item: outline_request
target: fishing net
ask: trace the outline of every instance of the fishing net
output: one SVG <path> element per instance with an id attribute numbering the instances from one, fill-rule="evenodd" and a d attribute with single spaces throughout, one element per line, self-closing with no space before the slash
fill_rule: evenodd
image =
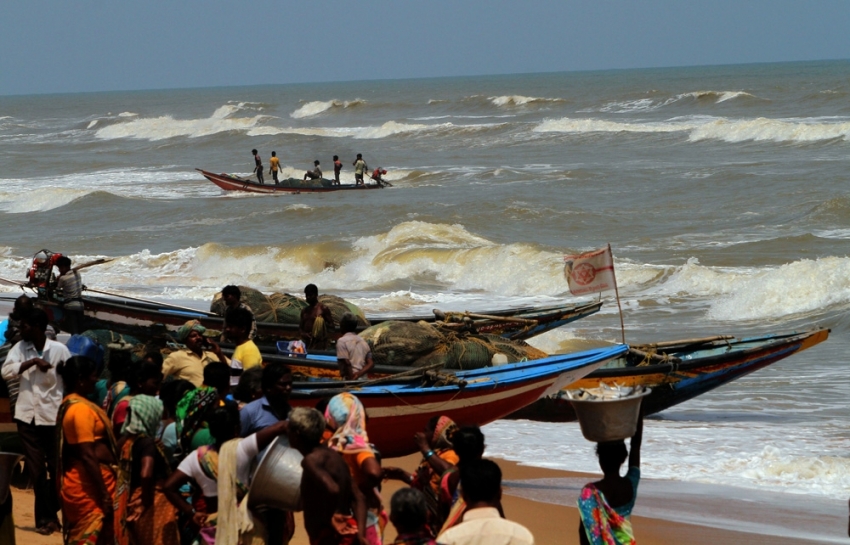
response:
<path id="1" fill-rule="evenodd" d="M 117 351 L 129 352 L 134 362 L 142 359 L 146 353 L 149 347 L 137 338 L 112 331 L 103 329 L 97 329 L 84 331 L 81 335 L 90 339 L 100 344 L 104 349 L 104 374 L 109 374 L 105 372 L 108 367 L 112 354 Z"/>
<path id="2" fill-rule="evenodd" d="M 305 300 L 293 295 L 284 293 L 274 293 L 267 295 L 257 290 L 244 286 L 239 286 L 241 293 L 241 301 L 251 307 L 257 322 L 268 322 L 297 325 L 300 323 L 301 311 L 308 306 Z M 319 301 L 329 308 L 337 326 L 343 314 L 349 312 L 357 317 L 359 327 L 366 327 L 370 325 L 363 312 L 359 307 L 335 295 L 324 294 L 319 296 Z M 223 316 L 225 307 L 221 294 L 217 292 L 210 307 L 210 311 Z"/>
<path id="3" fill-rule="evenodd" d="M 358 306 L 351 303 L 340 297 L 334 295 L 324 294 L 318 297 L 319 302 L 325 305 L 330 310 L 336 325 L 338 326 L 343 315 L 347 312 L 353 314 L 357 319 L 358 327 L 369 327 L 370 323 L 366 318 L 364 313 Z"/>
<path id="4" fill-rule="evenodd" d="M 241 293 L 241 301 L 250 307 L 257 322 L 267 322 L 299 325 L 301 310 L 307 307 L 307 302 L 293 295 L 282 293 L 274 293 L 267 295 L 257 290 L 244 286 L 239 286 Z M 225 312 L 225 305 L 220 292 L 215 295 L 209 311 L 223 316 Z"/>
<path id="5" fill-rule="evenodd" d="M 297 178 L 287 178 L 279 181 L 279 186 L 302 188 L 313 188 L 330 187 L 332 184 L 332 180 L 326 179 L 305 180 Z"/>
<path id="6" fill-rule="evenodd" d="M 521 341 L 511 341 L 495 335 L 479 335 L 442 330 L 425 322 L 414 323 L 410 322 L 390 321 L 373 326 L 359 334 L 371 345 L 374 363 L 384 365 L 421 367 L 432 366 L 448 369 L 477 369 L 492 365 L 495 356 L 501 354 L 503 358 L 496 358 L 509 363 L 544 358 L 547 354 Z"/>

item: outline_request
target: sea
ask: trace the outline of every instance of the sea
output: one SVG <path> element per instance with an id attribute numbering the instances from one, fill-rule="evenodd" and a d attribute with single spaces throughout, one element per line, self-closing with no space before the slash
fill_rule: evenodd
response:
<path id="1" fill-rule="evenodd" d="M 850 478 L 850 256 L 850 61 L 830 61 L 492 76 L 0 97 L 0 276 L 21 280 L 32 255 L 43 248 L 68 254 L 77 263 L 105 256 L 114 261 L 84 270 L 84 284 L 103 291 L 206 308 L 215 293 L 226 284 L 248 285 L 264 291 L 300 293 L 308 282 L 355 302 L 371 315 L 428 314 L 432 309 L 480 311 L 502 307 L 576 302 L 563 277 L 563 256 L 612 245 L 627 342 L 638 343 L 726 334 L 742 337 L 828 327 L 833 331 L 827 342 L 648 419 L 643 449 L 643 476 L 676 490 L 724 490 L 719 496 L 762 494 L 795 506 L 833 505 L 842 536 Z M 226 193 L 204 179 L 195 168 L 247 176 L 253 169 L 252 147 L 258 149 L 267 170 L 271 150 L 282 160 L 284 177 L 301 177 L 317 158 L 328 172 L 335 154 L 342 158 L 342 183 L 352 183 L 355 154 L 362 153 L 370 168 L 385 167 L 392 188 L 351 193 L 259 195 Z M 598 471 L 592 445 L 582 439 L 577 425 L 502 420 L 485 427 L 488 454 L 532 465 L 583 472 Z M 620 320 L 614 294 L 606 291 L 602 312 L 531 341 L 546 352 L 564 352 L 621 340 Z M 573 504 L 574 492 L 547 500 Z M 20 289 L 0 284 L 3 293 Z"/>

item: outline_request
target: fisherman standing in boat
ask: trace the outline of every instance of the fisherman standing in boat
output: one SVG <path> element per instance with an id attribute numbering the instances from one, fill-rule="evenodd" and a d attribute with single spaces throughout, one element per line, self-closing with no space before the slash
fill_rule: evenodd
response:
<path id="1" fill-rule="evenodd" d="M 56 291 L 60 298 L 64 315 L 61 328 L 72 334 L 80 333 L 84 307 L 82 296 L 83 285 L 78 270 L 71 268 L 71 260 L 66 256 L 62 256 L 55 261 L 60 274 L 56 282 Z"/>
<path id="2" fill-rule="evenodd" d="M 258 153 L 258 149 L 252 149 L 252 153 L 254 157 L 255 163 L 255 167 L 254 172 L 258 178 L 259 184 L 264 185 L 263 170 L 262 160 Z"/>
<path id="3" fill-rule="evenodd" d="M 334 175 L 334 185 L 340 185 L 340 173 L 343 165 L 339 159 L 338 155 L 333 155 Z"/>
<path id="4" fill-rule="evenodd" d="M 310 180 L 321 179 L 322 177 L 322 172 L 320 166 L 320 160 L 314 160 L 314 170 L 305 172 L 304 178 L 302 179 L 306 181 L 309 177 Z"/>
<path id="5" fill-rule="evenodd" d="M 270 161 L 270 169 L 269 173 L 272 175 L 275 185 L 279 185 L 278 173 L 280 169 L 280 164 L 275 151 L 272 151 Z"/>
<path id="6" fill-rule="evenodd" d="M 310 284 L 305 287 L 305 296 L 308 306 L 301 311 L 300 326 L 301 337 L 308 349 L 326 349 L 330 340 L 328 333 L 334 330 L 335 325 L 333 317 L 329 308 L 318 301 L 318 288 L 315 284 Z"/>
<path id="7" fill-rule="evenodd" d="M 255 339 L 257 335 L 257 326 L 252 309 L 245 303 L 241 301 L 241 291 L 237 285 L 228 285 L 223 288 L 221 292 L 223 302 L 226 304 L 222 314 L 225 318 L 220 339 L 221 343 L 227 340 L 224 332 L 227 327 L 227 322 L 226 315 L 229 310 L 237 308 L 241 308 L 247 311 L 251 314 L 252 320 L 251 330 L 249 336 L 250 339 Z"/>
<path id="8" fill-rule="evenodd" d="M 364 178 L 363 180 L 364 173 L 369 169 L 362 157 L 362 154 L 358 153 L 355 162 L 352 164 L 355 168 L 355 185 L 365 185 Z"/>

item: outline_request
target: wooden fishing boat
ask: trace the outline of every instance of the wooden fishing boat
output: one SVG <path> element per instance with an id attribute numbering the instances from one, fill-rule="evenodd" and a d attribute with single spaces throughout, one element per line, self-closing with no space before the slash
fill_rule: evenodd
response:
<path id="1" fill-rule="evenodd" d="M 666 342 L 631 346 L 629 352 L 571 385 L 567 389 L 594 388 L 604 384 L 611 386 L 643 386 L 652 388 L 652 392 L 642 401 L 645 414 L 653 414 L 672 407 L 825 341 L 830 333 L 830 329 L 816 329 L 808 332 L 761 336 L 739 340 L 729 336 Z M 562 391 L 543 398 L 512 414 L 507 418 L 554 422 L 568 422 L 577 419 L 572 407 Z"/>
<path id="2" fill-rule="evenodd" d="M 322 186 L 310 185 L 306 182 L 301 184 L 299 180 L 284 180 L 278 185 L 271 183 L 263 184 L 236 176 L 223 173 L 217 174 L 200 169 L 196 169 L 207 179 L 225 191 L 240 191 L 265 194 L 286 193 L 321 193 L 339 191 L 355 191 L 377 189 L 385 187 L 379 184 L 372 184 L 360 185 L 350 184 L 332 185 L 329 180 L 322 179 Z"/>
<path id="3" fill-rule="evenodd" d="M 108 329 L 141 338 L 147 338 L 178 330 L 187 320 L 197 319 L 207 328 L 221 330 L 224 320 L 213 313 L 160 303 L 146 302 L 128 298 L 92 296 L 84 293 L 83 298 L 86 329 Z M 473 326 L 481 332 L 494 334 L 515 340 L 524 340 L 598 312 L 602 302 L 591 302 L 533 309 L 502 310 L 487 314 L 502 318 L 498 320 L 473 320 Z M 268 322 L 257 322 L 258 337 L 261 341 L 273 343 L 279 340 L 295 340 L 300 338 L 300 333 L 297 325 Z M 62 317 L 62 309 L 57 303 L 40 299 L 36 303 L 46 310 L 52 322 L 58 322 Z M 435 316 L 428 317 L 412 316 L 402 317 L 368 317 L 373 324 L 391 320 L 435 322 Z"/>
<path id="4" fill-rule="evenodd" d="M 423 428 L 432 416 L 447 415 L 461 425 L 485 425 L 533 402 L 543 395 L 560 390 L 564 386 L 574 382 L 611 360 L 625 354 L 629 348 L 625 345 L 615 345 L 610 347 L 481 369 L 448 373 L 430 373 L 419 370 L 414 376 L 379 379 L 358 384 L 322 379 L 294 383 L 290 401 L 293 406 L 314 406 L 320 401 L 343 391 L 350 391 L 363 403 L 369 418 L 368 429 L 370 441 L 375 444 L 384 457 L 408 455 L 417 449 L 411 435 Z M 310 356 L 300 363 L 310 364 Z"/>

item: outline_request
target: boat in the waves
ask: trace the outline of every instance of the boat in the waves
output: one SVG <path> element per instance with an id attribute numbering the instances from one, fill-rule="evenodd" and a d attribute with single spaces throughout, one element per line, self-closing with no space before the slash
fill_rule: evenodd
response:
<path id="1" fill-rule="evenodd" d="M 631 387 L 642 386 L 651 388 L 652 392 L 643 399 L 642 406 L 646 414 L 653 414 L 679 404 L 825 341 L 831 330 L 818 328 L 807 332 L 760 336 L 738 340 L 730 336 L 726 336 L 665 342 L 643 345 L 631 345 L 628 352 L 567 387 L 571 390 L 596 388 L 602 385 Z M 576 415 L 569 401 L 562 391 L 544 397 L 512 414 L 507 418 L 554 422 L 576 421 Z"/>
<path id="2" fill-rule="evenodd" d="M 321 193 L 339 191 L 358 191 L 384 188 L 382 184 L 368 184 L 364 185 L 346 184 L 337 185 L 326 179 L 319 181 L 306 181 L 295 179 L 281 180 L 278 185 L 273 182 L 264 184 L 233 175 L 223 173 L 218 174 L 200 169 L 196 169 L 207 179 L 225 191 L 239 191 L 264 194 L 287 193 Z"/>
<path id="3" fill-rule="evenodd" d="M 566 385 L 574 382 L 613 359 L 624 355 L 629 348 L 625 345 L 614 346 L 529 361 L 479 369 L 446 373 L 415 370 L 408 376 L 397 375 L 358 383 L 347 383 L 325 379 L 298 381 L 294 384 L 290 400 L 291 406 L 311 406 L 345 390 L 357 396 L 367 410 L 369 439 L 385 457 L 401 456 L 412 453 L 417 449 L 412 437 L 415 431 L 423 429 L 431 417 L 447 415 L 460 425 L 482 425 L 492 422 L 533 402 L 542 396 L 559 390 Z M 301 365 L 309 365 L 311 357 L 301 359 Z M 287 358 L 296 366 L 300 358 Z"/>
<path id="4" fill-rule="evenodd" d="M 197 319 L 207 328 L 219 330 L 223 327 L 223 319 L 214 313 L 166 304 L 128 298 L 93 296 L 83 293 L 85 329 L 107 329 L 141 338 L 146 338 L 177 330 L 188 320 Z M 513 340 L 527 339 L 598 312 L 602 302 L 580 303 L 537 308 L 505 309 L 487 313 L 492 319 L 472 320 L 471 326 L 481 333 L 495 334 Z M 263 342 L 273 343 L 279 340 L 296 340 L 300 338 L 299 325 L 268 322 L 257 322 L 258 339 Z M 39 298 L 36 303 L 46 310 L 52 322 L 60 322 L 63 313 L 60 304 Z M 393 320 L 402 321 L 435 321 L 435 315 L 430 316 L 368 317 L 372 324 Z"/>

